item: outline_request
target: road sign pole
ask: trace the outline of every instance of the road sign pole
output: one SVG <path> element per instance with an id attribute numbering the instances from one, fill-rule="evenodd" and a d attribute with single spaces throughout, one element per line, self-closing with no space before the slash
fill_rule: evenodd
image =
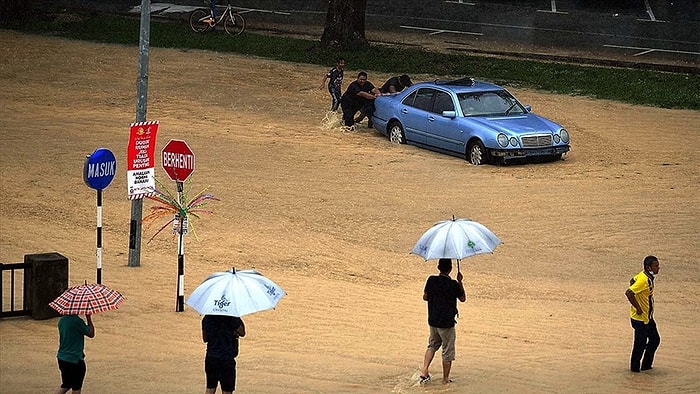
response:
<path id="1" fill-rule="evenodd" d="M 179 220 L 178 237 L 178 273 L 177 296 L 177 301 L 176 312 L 184 312 L 184 232 L 186 216 L 184 214 L 180 214 L 177 220 Z M 182 206 L 183 182 L 176 181 L 178 200 L 179 205 Z"/>
<path id="2" fill-rule="evenodd" d="M 98 188 L 97 193 L 97 219 L 96 240 L 97 246 L 96 257 L 97 269 L 96 278 L 97 284 L 102 284 L 102 190 Z"/>
<path id="3" fill-rule="evenodd" d="M 182 209 L 175 215 L 174 222 L 174 232 L 178 232 L 178 272 L 177 295 L 176 311 L 180 312 L 184 311 L 184 237 L 187 233 L 188 220 L 186 209 L 182 208 L 185 204 L 183 201 L 183 183 L 191 174 L 194 170 L 195 166 L 195 158 L 194 154 L 185 141 L 179 140 L 170 140 L 163 149 L 161 154 L 163 163 L 163 167 L 165 171 L 172 180 L 176 182 L 177 190 L 177 201 L 178 205 Z"/>
<path id="4" fill-rule="evenodd" d="M 102 279 L 102 203 L 103 189 L 107 187 L 112 181 L 116 172 L 116 160 L 113 153 L 107 149 L 103 148 L 99 148 L 86 157 L 83 172 L 83 177 L 86 185 L 96 190 L 96 204 L 97 208 L 96 217 L 96 264 L 97 268 L 96 279 L 97 283 L 101 285 Z"/>

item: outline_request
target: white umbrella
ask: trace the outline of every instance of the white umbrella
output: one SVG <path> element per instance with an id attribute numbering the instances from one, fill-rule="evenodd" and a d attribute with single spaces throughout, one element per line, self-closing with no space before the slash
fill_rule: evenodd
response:
<path id="1" fill-rule="evenodd" d="M 223 272 L 217 272 L 210 275 L 194 290 L 185 303 L 203 315 L 209 314 L 214 315 L 242 316 L 264 310 L 273 309 L 286 293 L 278 285 L 255 270 L 243 270 L 237 271 L 233 268 Z"/>
<path id="2" fill-rule="evenodd" d="M 422 256 L 425 260 L 447 258 L 460 260 L 467 257 L 479 254 L 490 253 L 502 242 L 497 236 L 482 224 L 466 219 L 456 219 L 454 217 L 450 220 L 442 221 L 435 224 L 422 235 L 410 253 Z"/>

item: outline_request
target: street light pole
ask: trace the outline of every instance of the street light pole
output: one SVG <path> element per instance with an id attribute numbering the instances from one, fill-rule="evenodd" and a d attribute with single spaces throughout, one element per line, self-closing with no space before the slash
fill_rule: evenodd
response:
<path id="1" fill-rule="evenodd" d="M 136 122 L 145 122 L 147 111 L 148 79 L 149 53 L 150 43 L 150 0 L 142 0 L 141 5 L 140 31 L 139 48 L 139 59 L 137 85 L 136 116 Z M 133 267 L 140 267 L 140 262 L 141 241 L 142 225 L 142 215 L 143 203 L 142 198 L 132 200 L 131 209 L 128 266 Z"/>

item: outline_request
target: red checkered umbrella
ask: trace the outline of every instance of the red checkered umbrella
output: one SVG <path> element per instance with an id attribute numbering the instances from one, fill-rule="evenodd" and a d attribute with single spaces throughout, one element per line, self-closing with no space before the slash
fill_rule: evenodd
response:
<path id="1" fill-rule="evenodd" d="M 120 293 L 101 284 L 87 284 L 71 287 L 50 303 L 49 306 L 58 312 L 63 315 L 77 315 L 92 314 L 117 309 L 125 299 Z"/>

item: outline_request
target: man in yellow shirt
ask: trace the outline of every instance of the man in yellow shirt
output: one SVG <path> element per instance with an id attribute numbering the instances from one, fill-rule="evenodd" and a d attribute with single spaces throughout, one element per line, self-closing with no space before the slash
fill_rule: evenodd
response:
<path id="1" fill-rule="evenodd" d="M 653 295 L 655 275 L 659 273 L 659 260 L 654 256 L 647 256 L 643 263 L 643 270 L 631 279 L 630 286 L 625 293 L 631 305 L 630 312 L 631 324 L 634 330 L 634 341 L 630 364 L 631 371 L 636 372 L 652 369 L 653 362 L 655 353 L 660 343 L 660 337 L 653 316 L 654 305 Z"/>

